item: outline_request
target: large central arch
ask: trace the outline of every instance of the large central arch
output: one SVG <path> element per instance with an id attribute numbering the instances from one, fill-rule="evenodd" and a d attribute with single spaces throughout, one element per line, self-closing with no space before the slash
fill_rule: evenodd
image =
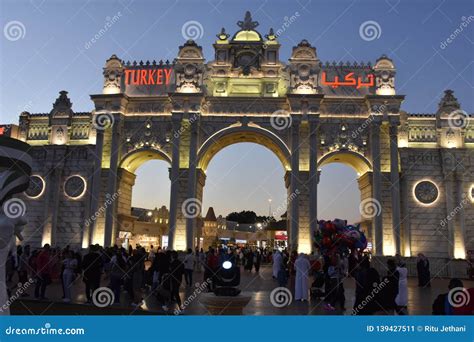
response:
<path id="1" fill-rule="evenodd" d="M 202 169 L 205 173 L 211 159 L 215 155 L 221 150 L 226 147 L 233 144 L 243 142 L 254 142 L 267 148 L 271 151 L 278 157 L 286 171 L 291 170 L 290 161 L 290 151 L 286 144 L 276 135 L 270 131 L 261 127 L 250 125 L 246 126 L 242 125 L 235 125 L 223 129 L 215 133 L 206 140 L 199 149 L 197 162 L 198 168 Z"/>

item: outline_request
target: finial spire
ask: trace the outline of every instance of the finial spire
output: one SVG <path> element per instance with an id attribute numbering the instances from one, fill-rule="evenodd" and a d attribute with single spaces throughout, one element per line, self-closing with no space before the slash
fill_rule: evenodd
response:
<path id="1" fill-rule="evenodd" d="M 246 11 L 244 21 L 238 21 L 237 25 L 243 30 L 253 30 L 259 25 L 258 21 L 252 21 L 252 17 L 250 11 Z"/>

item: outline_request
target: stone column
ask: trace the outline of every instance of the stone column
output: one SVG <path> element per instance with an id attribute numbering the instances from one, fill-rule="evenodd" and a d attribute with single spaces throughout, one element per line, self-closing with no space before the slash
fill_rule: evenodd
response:
<path id="1" fill-rule="evenodd" d="M 395 248 L 395 254 L 400 254 L 401 250 L 401 241 L 400 237 L 401 233 L 400 226 L 400 203 L 399 170 L 398 145 L 398 128 L 397 123 L 390 123 L 389 133 L 390 137 L 390 169 L 391 191 L 392 220 L 393 239 Z"/>
<path id="2" fill-rule="evenodd" d="M 402 236 L 403 240 L 402 245 L 403 249 L 401 254 L 406 257 L 411 257 L 411 240 L 410 217 L 410 211 L 409 196 L 411 196 L 408 189 L 408 183 L 406 175 L 402 175 L 401 180 L 401 188 L 402 208 L 403 218 L 401 222 L 403 228 L 402 232 L 403 232 Z"/>
<path id="3" fill-rule="evenodd" d="M 293 115 L 292 119 L 291 134 L 291 164 L 290 187 L 290 195 L 292 199 L 290 203 L 291 212 L 290 210 L 289 233 L 289 239 L 288 243 L 290 249 L 297 249 L 299 228 L 299 196 L 293 194 L 298 194 L 299 180 L 299 132 L 300 122 L 299 117 Z"/>
<path id="4" fill-rule="evenodd" d="M 110 163 L 108 173 L 106 199 L 114 195 L 117 191 L 117 178 L 120 149 L 120 115 L 116 114 L 114 117 L 114 123 L 112 127 L 112 136 L 110 156 Z M 105 226 L 104 233 L 104 246 L 106 247 L 114 245 L 117 234 L 116 219 L 116 203 L 114 202 L 106 208 Z"/>
<path id="5" fill-rule="evenodd" d="M 201 212 L 202 209 L 202 201 L 197 200 L 196 191 L 196 171 L 197 155 L 198 133 L 198 122 L 199 121 L 195 120 L 190 123 L 190 130 L 191 136 L 190 145 L 189 160 L 188 183 L 188 199 L 196 199 L 196 205 L 197 203 Z M 190 248 L 194 250 L 194 238 L 196 230 L 196 217 L 186 217 L 186 249 Z"/>
<path id="6" fill-rule="evenodd" d="M 92 179 L 90 202 L 90 216 L 94 215 L 98 211 L 100 191 L 101 186 L 102 162 L 102 154 L 103 150 L 104 134 L 103 130 L 96 130 L 96 142 L 94 158 L 94 169 Z M 94 235 L 97 225 L 97 219 L 86 222 L 84 229 L 83 240 L 82 242 L 83 248 L 87 248 L 92 242 L 92 238 Z"/>
<path id="7" fill-rule="evenodd" d="M 458 258 L 466 258 L 465 239 L 466 241 L 465 216 L 465 211 L 464 209 L 467 203 L 469 203 L 468 198 L 463 192 L 464 188 L 464 175 L 458 172 L 457 177 L 457 201 L 459 209 L 458 214 L 458 225 L 456 225 L 455 240 L 455 247 L 454 256 Z M 456 249 L 459 249 L 461 252 L 456 253 Z M 460 254 L 464 253 L 464 255 Z"/>
<path id="8" fill-rule="evenodd" d="M 204 171 L 200 168 L 196 169 L 196 198 L 198 199 L 199 203 L 202 203 L 203 197 L 203 192 L 205 184 L 206 179 L 206 175 Z M 196 244 L 199 245 L 200 238 L 202 237 L 202 220 L 198 222 L 196 218 L 195 231 L 194 237 L 197 239 Z M 199 227 L 198 225 L 199 222 Z"/>
<path id="9" fill-rule="evenodd" d="M 310 218 L 309 222 L 310 226 L 310 230 L 311 250 L 314 251 L 315 247 L 312 241 L 315 231 L 317 227 L 317 189 L 319 181 L 318 160 L 318 120 L 314 118 L 310 118 L 310 130 L 309 135 L 310 149 L 309 164 L 310 162 L 309 173 L 310 180 L 309 187 L 309 214 Z"/>
<path id="10" fill-rule="evenodd" d="M 445 173 L 444 181 L 445 193 L 446 217 L 451 216 L 454 212 L 454 198 L 453 194 L 454 186 L 454 181 L 452 172 L 450 173 Z M 449 258 L 454 258 L 455 242 L 455 229 L 453 219 L 447 220 L 448 238 L 448 254 Z"/>
<path id="11" fill-rule="evenodd" d="M 373 220 L 375 240 L 373 245 L 375 249 L 375 255 L 383 255 L 383 224 L 382 209 L 381 180 L 381 167 L 380 144 L 380 122 L 374 121 L 371 127 L 371 151 L 373 167 L 373 180 L 372 184 L 373 188 L 373 201 L 380 210 L 376 210 Z"/>
<path id="12" fill-rule="evenodd" d="M 182 113 L 176 114 L 175 112 L 172 116 L 172 132 L 173 132 L 171 141 L 172 145 L 172 159 L 170 173 L 171 187 L 169 211 L 169 224 L 168 245 L 168 249 L 173 249 L 174 247 L 176 227 L 177 213 L 177 203 L 179 187 L 178 178 L 179 180 L 179 161 L 180 157 L 179 152 L 180 138 L 180 134 L 176 134 L 180 131 L 181 127 Z"/>

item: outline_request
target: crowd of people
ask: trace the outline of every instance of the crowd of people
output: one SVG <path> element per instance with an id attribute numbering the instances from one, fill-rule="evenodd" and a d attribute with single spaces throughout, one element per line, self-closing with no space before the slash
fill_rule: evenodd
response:
<path id="1" fill-rule="evenodd" d="M 53 248 L 47 244 L 41 249 L 32 251 L 30 246 L 17 246 L 16 255 L 10 253 L 6 266 L 6 275 L 7 283 L 12 281 L 15 271 L 18 275 L 18 286 L 25 284 L 31 279 L 35 280 L 34 297 L 38 299 L 46 299 L 48 286 L 54 281 L 59 281 L 62 286 L 62 300 L 67 303 L 73 300 L 72 288 L 79 279 L 85 283 L 85 297 L 87 302 L 93 302 L 93 291 L 104 285 L 109 287 L 114 294 L 115 303 L 120 303 L 122 290 L 127 293 L 126 299 L 133 307 L 141 304 L 145 293 L 156 297 L 164 310 L 168 310 L 170 305 L 176 305 L 181 308 L 180 287 L 192 288 L 201 282 L 206 284 L 207 291 L 215 291 L 216 275 L 224 260 L 231 260 L 245 272 L 259 273 L 262 264 L 266 263 L 271 264 L 273 278 L 278 286 L 293 288 L 295 301 L 308 301 L 312 298 L 320 298 L 323 302 L 324 309 L 328 311 L 346 310 L 346 299 L 344 285 L 346 278 L 352 278 L 355 282 L 355 297 L 352 314 L 356 315 L 385 314 L 408 314 L 408 270 L 402 258 L 398 256 L 387 261 L 385 274 L 381 274 L 372 266 L 368 256 L 357 253 L 347 255 L 317 256 L 283 250 L 272 250 L 268 248 L 209 248 L 206 252 L 202 249 L 191 250 L 181 253 L 151 246 L 147 249 L 141 246 L 125 248 L 116 246 L 105 248 L 98 245 L 91 245 L 86 253 L 74 251 L 67 246 L 63 249 Z M 418 284 L 421 287 L 430 287 L 429 260 L 421 254 L 417 258 Z M 451 314 L 456 312 L 446 300 L 447 292 L 437 297 L 433 305 L 433 314 Z M 448 290 L 456 287 L 462 287 L 462 281 L 458 279 L 451 279 Z M 21 296 L 29 296 L 26 292 Z M 196 271 L 200 276 L 197 280 Z"/>

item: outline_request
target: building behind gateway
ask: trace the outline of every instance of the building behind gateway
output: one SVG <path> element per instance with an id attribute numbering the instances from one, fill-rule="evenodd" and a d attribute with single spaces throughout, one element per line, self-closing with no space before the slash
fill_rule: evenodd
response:
<path id="1" fill-rule="evenodd" d="M 400 108 L 405 96 L 397 94 L 395 83 L 396 67 L 385 54 L 373 63 L 341 63 L 320 61 L 315 47 L 304 39 L 294 47 L 287 63 L 280 60 L 278 39 L 272 29 L 264 36 L 256 30 L 258 23 L 247 13 L 243 21 L 238 22 L 239 30 L 231 36 L 223 28 L 213 46 L 216 53 L 211 61 L 205 61 L 201 47 L 191 40 L 183 43 L 174 62 L 153 61 L 125 62 L 113 54 L 106 62 L 103 73 L 103 93 L 91 95 L 94 106 L 93 112 L 75 112 L 66 91 L 61 91 L 50 113 L 21 113 L 18 137 L 33 146 L 34 166 L 31 185 L 24 195 L 28 208 L 29 224 L 24 233 L 32 245 L 46 244 L 85 247 L 92 243 L 111 245 L 122 235 L 133 231 L 134 218 L 131 214 L 131 196 L 137 167 L 150 159 L 160 159 L 169 163 L 171 184 L 168 244 L 178 250 L 194 246 L 204 232 L 197 225 L 206 177 L 206 169 L 213 156 L 226 146 L 240 142 L 252 142 L 268 147 L 279 159 L 286 172 L 284 182 L 290 199 L 283 205 L 287 211 L 288 242 L 291 247 L 307 253 L 312 249 L 311 237 L 317 221 L 317 196 L 320 168 L 328 163 L 342 162 L 356 169 L 361 197 L 361 220 L 377 255 L 396 255 L 412 256 L 421 253 L 441 260 L 466 257 L 467 250 L 474 250 L 474 124 L 472 116 L 465 113 L 451 90 L 447 90 L 441 99 L 436 113 L 407 113 Z"/>

